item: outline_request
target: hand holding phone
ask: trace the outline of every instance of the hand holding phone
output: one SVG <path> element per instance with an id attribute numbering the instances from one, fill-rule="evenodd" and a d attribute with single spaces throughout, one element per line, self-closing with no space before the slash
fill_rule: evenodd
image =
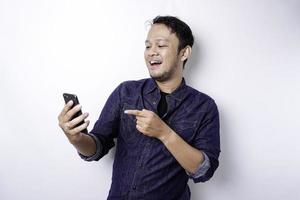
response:
<path id="1" fill-rule="evenodd" d="M 76 126 L 74 127 L 69 127 L 73 129 L 80 126 L 85 123 L 84 118 L 79 122 L 77 122 L 80 117 L 84 117 L 81 115 L 83 115 L 81 109 L 80 110 L 73 114 L 67 123 L 67 126 L 70 123 L 72 123 Z M 66 104 L 70 101 L 71 101 L 72 99 L 73 103 L 70 109 L 68 110 L 70 110 L 75 107 L 75 106 L 79 104 L 79 102 L 78 97 L 74 94 L 64 93 L 63 96 Z M 79 132 L 82 132 L 86 134 L 88 133 L 87 128 L 86 128 Z M 62 128 L 64 129 L 63 126 Z"/>

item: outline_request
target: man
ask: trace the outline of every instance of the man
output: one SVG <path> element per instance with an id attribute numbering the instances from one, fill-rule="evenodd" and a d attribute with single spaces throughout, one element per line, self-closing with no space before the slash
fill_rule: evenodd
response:
<path id="1" fill-rule="evenodd" d="M 144 54 L 145 61 L 151 78 L 134 81 L 126 81 L 122 83 L 112 92 L 91 132 L 87 134 L 80 132 L 87 127 L 90 121 L 86 120 L 84 124 L 77 126 L 78 123 L 87 118 L 88 114 L 86 113 L 70 121 L 74 114 L 80 110 L 80 105 L 71 109 L 72 101 L 68 102 L 59 116 L 59 124 L 71 143 L 77 150 L 80 156 L 87 161 L 98 160 L 105 155 L 115 144 L 114 138 L 117 139 L 116 151 L 113 168 L 112 181 L 108 199 L 147 199 L 151 200 L 162 199 L 166 200 L 171 199 L 190 199 L 190 192 L 187 182 L 190 177 L 195 182 L 204 182 L 211 178 L 219 164 L 218 159 L 220 151 L 219 132 L 219 119 L 217 107 L 213 99 L 206 95 L 186 85 L 183 76 L 183 68 L 191 53 L 194 40 L 189 26 L 177 18 L 170 16 L 158 16 L 153 21 L 145 43 L 146 47 Z"/>

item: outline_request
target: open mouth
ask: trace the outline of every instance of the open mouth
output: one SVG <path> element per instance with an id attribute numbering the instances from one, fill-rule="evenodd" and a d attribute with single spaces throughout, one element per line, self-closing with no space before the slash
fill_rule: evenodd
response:
<path id="1" fill-rule="evenodd" d="M 151 69 L 154 69 L 159 67 L 162 63 L 162 61 L 158 60 L 153 60 L 149 61 L 149 63 L 151 67 Z"/>

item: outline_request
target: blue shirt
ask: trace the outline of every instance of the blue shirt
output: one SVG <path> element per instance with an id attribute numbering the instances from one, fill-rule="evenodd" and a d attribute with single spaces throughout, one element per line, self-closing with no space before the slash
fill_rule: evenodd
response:
<path id="1" fill-rule="evenodd" d="M 212 98 L 186 85 L 184 77 L 178 88 L 165 98 L 168 106 L 166 114 L 162 118 L 181 138 L 194 147 L 204 152 L 210 162 L 210 166 L 204 175 L 198 176 L 192 176 L 185 171 L 163 144 L 162 142 L 155 138 L 149 137 L 142 134 L 136 129 L 135 117 L 124 113 L 125 110 L 132 109 L 146 109 L 157 113 L 157 105 L 160 99 L 160 91 L 155 81 L 151 78 L 134 81 L 126 81 L 120 84 L 112 93 L 109 97 L 99 117 L 92 130 L 89 134 L 94 138 L 97 145 L 97 152 L 92 156 L 88 158 L 81 155 L 85 160 L 98 160 L 105 155 L 116 143 L 116 152 L 113 167 L 112 181 L 108 199 L 114 199 L 118 200 L 129 199 L 147 199 L 155 200 L 162 199 L 167 200 L 172 199 L 181 200 L 190 199 L 190 191 L 187 183 L 189 178 L 192 178 L 194 182 L 203 182 L 210 179 L 219 165 L 218 159 L 220 151 L 219 124 L 219 118 L 217 106 Z"/>

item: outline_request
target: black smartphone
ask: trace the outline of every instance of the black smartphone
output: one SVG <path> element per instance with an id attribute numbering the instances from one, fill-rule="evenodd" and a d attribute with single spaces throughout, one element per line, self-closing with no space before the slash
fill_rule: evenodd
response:
<path id="1" fill-rule="evenodd" d="M 63 93 L 63 95 L 66 105 L 71 99 L 73 102 L 73 104 L 71 108 L 72 108 L 80 103 L 79 102 L 77 95 L 73 94 L 65 93 Z M 71 119 L 71 120 L 81 115 L 82 115 L 82 111 L 80 109 Z M 80 132 L 82 132 L 87 134 L 88 133 L 87 129 L 85 129 Z M 85 122 L 83 121 L 82 121 L 76 126 L 79 126 Z"/>

